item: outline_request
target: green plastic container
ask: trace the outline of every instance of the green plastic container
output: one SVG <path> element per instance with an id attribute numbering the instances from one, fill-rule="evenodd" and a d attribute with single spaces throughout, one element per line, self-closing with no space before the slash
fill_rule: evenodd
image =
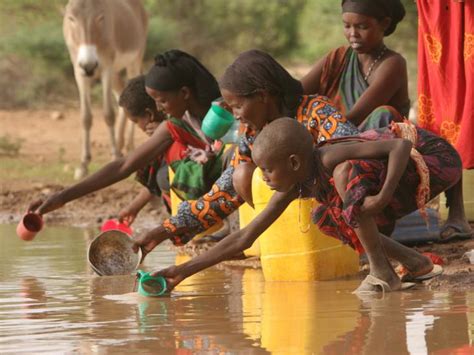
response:
<path id="1" fill-rule="evenodd" d="M 231 113 L 216 103 L 213 103 L 210 108 L 205 117 L 202 123 L 201 129 L 207 136 L 213 139 L 219 139 L 225 135 L 229 129 L 234 123 L 235 119 Z"/>
<path id="2" fill-rule="evenodd" d="M 154 297 L 161 296 L 165 294 L 167 290 L 167 283 L 165 278 L 161 276 L 152 276 L 149 272 L 145 272 L 141 270 L 137 270 L 138 288 L 138 293 L 144 296 L 150 297 Z"/>

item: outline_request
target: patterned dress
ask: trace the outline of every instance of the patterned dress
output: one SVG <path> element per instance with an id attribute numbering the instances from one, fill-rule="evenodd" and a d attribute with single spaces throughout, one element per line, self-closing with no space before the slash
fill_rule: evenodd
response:
<path id="1" fill-rule="evenodd" d="M 414 144 L 414 149 L 416 154 L 412 154 L 408 165 L 390 202 L 375 218 L 377 224 L 381 233 L 389 236 L 393 230 L 396 220 L 420 208 L 425 203 L 458 182 L 462 173 L 462 163 L 459 155 L 453 147 L 445 140 L 426 130 L 410 125 L 415 134 L 411 139 Z M 340 198 L 335 188 L 332 177 L 323 169 L 316 152 L 315 159 L 317 168 L 315 179 L 319 185 L 316 199 L 321 203 L 313 212 L 313 220 L 325 234 L 335 237 L 350 245 L 359 252 L 364 251 L 353 228 L 357 226 L 357 217 L 360 212 L 360 208 L 366 196 L 376 195 L 381 189 L 385 180 L 387 171 L 387 160 L 350 160 L 349 176 L 344 201 Z M 363 132 L 357 137 L 351 137 L 329 141 L 328 144 L 336 144 L 342 141 L 346 142 L 351 140 L 364 141 L 391 139 L 398 137 L 407 138 L 404 130 L 397 129 L 406 123 L 397 123 L 389 127 Z M 423 158 L 421 162 L 417 163 L 416 156 Z M 419 195 L 424 196 L 422 202 Z"/>
<path id="2" fill-rule="evenodd" d="M 258 133 L 248 128 L 241 137 L 230 167 L 226 169 L 212 187 L 210 191 L 199 199 L 191 201 L 185 201 L 180 204 L 177 214 L 164 221 L 163 225 L 167 231 L 173 234 L 172 240 L 175 245 L 181 245 L 187 243 L 195 235 L 208 229 L 225 218 L 237 209 L 244 202 L 234 189 L 232 181 L 232 175 L 235 167 L 242 162 L 252 162 L 251 155 L 253 143 Z M 326 97 L 317 95 L 310 96 L 304 95 L 300 99 L 294 118 L 306 127 L 317 143 L 336 137 L 341 137 L 358 134 L 358 129 L 339 112 Z"/>

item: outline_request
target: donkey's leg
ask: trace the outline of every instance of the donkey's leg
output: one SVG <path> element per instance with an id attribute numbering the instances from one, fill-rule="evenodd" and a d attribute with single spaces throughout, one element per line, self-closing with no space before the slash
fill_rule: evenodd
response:
<path id="1" fill-rule="evenodd" d="M 80 103 L 80 113 L 82 124 L 82 140 L 81 163 L 79 167 L 75 169 L 74 177 L 75 181 L 84 178 L 88 173 L 88 165 L 91 161 L 90 142 L 90 131 L 92 124 L 92 118 L 90 93 L 91 89 L 91 79 L 81 74 L 81 69 L 74 67 L 74 72 L 76 83 L 78 87 Z"/>
<path id="2" fill-rule="evenodd" d="M 118 150 L 115 138 L 114 125 L 115 127 L 115 114 L 113 104 L 114 104 L 114 100 L 112 92 L 112 68 L 104 68 L 101 76 L 103 96 L 103 109 L 105 121 L 108 127 L 111 145 L 111 150 L 113 158 L 116 159 L 122 156 L 119 150 Z"/>
<path id="3" fill-rule="evenodd" d="M 116 132 L 117 143 L 117 147 L 120 152 L 122 152 L 125 144 L 125 140 L 124 138 L 125 134 L 125 130 L 127 123 L 127 119 L 124 111 L 122 107 L 118 106 L 118 111 L 117 115 L 118 125 Z M 117 102 L 119 101 L 119 97 L 123 90 L 125 86 L 124 81 L 122 77 L 119 72 L 114 72 L 112 78 L 112 83 L 113 93 Z M 128 148 L 127 146 L 127 151 L 129 151 Z"/>

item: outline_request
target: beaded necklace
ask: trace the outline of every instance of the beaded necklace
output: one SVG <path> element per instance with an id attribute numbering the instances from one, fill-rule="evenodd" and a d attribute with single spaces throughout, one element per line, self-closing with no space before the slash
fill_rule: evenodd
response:
<path id="1" fill-rule="evenodd" d="M 367 82 L 368 79 L 371 74 L 374 67 L 377 62 L 383 57 L 387 50 L 387 47 L 384 45 L 379 54 L 376 58 L 372 63 L 369 68 L 366 75 L 364 76 L 364 80 Z"/>

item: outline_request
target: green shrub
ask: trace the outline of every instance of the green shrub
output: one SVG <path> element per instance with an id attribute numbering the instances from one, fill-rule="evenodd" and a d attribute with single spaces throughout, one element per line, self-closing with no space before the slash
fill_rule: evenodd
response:
<path id="1" fill-rule="evenodd" d="M 193 1 L 183 0 L 160 1 L 159 11 L 157 16 L 169 19 L 176 22 L 178 47 L 191 53 L 199 58 L 215 72 L 221 72 L 239 52 L 253 48 L 259 48 L 270 52 L 275 55 L 287 55 L 293 49 L 297 47 L 297 32 L 299 15 L 301 14 L 305 0 L 275 0 L 271 1 L 239 0 L 218 1 L 212 0 L 197 0 Z"/>
<path id="2" fill-rule="evenodd" d="M 2 135 L 4 136 L 0 136 L 0 155 L 15 156 L 19 154 L 22 144 L 22 140 L 20 139 L 13 140 L 7 135 Z"/>

